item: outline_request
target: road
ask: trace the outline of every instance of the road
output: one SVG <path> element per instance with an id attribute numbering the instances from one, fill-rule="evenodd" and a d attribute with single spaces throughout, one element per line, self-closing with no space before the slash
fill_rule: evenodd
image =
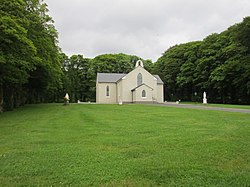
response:
<path id="1" fill-rule="evenodd" d="M 228 108 L 216 107 L 212 107 L 205 105 L 201 105 L 185 104 L 178 104 L 174 102 L 165 102 L 167 103 L 158 104 L 156 105 L 165 106 L 173 107 L 184 108 L 191 108 L 196 109 L 209 110 L 224 111 L 231 112 L 246 113 L 250 113 L 250 110 L 248 109 L 244 109 Z"/>

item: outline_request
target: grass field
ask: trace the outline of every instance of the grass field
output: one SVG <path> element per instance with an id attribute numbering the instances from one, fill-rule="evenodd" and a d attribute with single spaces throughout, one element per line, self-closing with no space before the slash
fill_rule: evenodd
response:
<path id="1" fill-rule="evenodd" d="M 30 105 L 11 112 L 0 114 L 0 186 L 124 186 L 250 186 L 250 115 L 248 114 L 166 107 L 142 105 L 82 105 L 72 104 L 66 107 L 59 104 L 46 104 L 42 105 Z"/>

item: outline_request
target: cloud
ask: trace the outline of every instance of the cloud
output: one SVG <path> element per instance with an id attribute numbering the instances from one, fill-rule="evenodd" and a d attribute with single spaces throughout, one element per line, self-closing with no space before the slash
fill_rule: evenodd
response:
<path id="1" fill-rule="evenodd" d="M 70 0 L 52 0 L 54 1 L 45 0 L 50 11 L 49 13 L 55 21 L 55 25 L 59 33 L 59 38 L 60 46 L 65 53 L 69 55 L 76 54 L 83 54 L 87 57 L 94 57 L 100 54 L 107 53 L 119 53 L 119 52 L 136 55 L 146 59 L 151 59 L 155 62 L 159 56 L 172 45 L 198 40 L 201 40 L 208 35 L 215 32 L 221 32 L 230 26 L 238 22 L 242 21 L 243 17 L 246 17 L 250 11 L 250 1 L 246 0 L 191 0 L 187 1 L 181 0 Z"/>

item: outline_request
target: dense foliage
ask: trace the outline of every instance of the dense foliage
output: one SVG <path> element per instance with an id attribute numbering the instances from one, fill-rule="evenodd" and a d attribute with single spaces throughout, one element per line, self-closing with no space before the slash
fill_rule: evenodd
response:
<path id="1" fill-rule="evenodd" d="M 136 61 L 141 58 L 136 56 L 123 54 L 105 54 L 97 56 L 93 59 L 85 58 L 81 55 L 72 55 L 70 58 L 61 52 L 57 44 L 58 33 L 54 27 L 52 18 L 48 14 L 47 5 L 43 3 L 43 0 L 1 0 L 0 7 L 0 112 L 4 110 L 10 110 L 26 103 L 53 102 L 59 102 L 67 91 L 70 96 L 71 102 L 82 101 L 95 101 L 95 85 L 97 72 L 116 73 L 128 73 L 133 69 Z M 250 17 L 246 17 L 242 22 L 231 27 L 225 31 L 219 34 L 211 34 L 202 41 L 192 42 L 174 46 L 167 50 L 154 64 L 149 60 L 143 60 L 145 68 L 150 72 L 160 75 L 165 84 L 165 100 L 175 100 L 179 99 L 184 100 L 201 101 L 203 91 L 207 92 L 209 102 L 229 103 L 250 104 Z"/>
<path id="2" fill-rule="evenodd" d="M 204 39 L 203 41 L 192 42 L 175 46 L 166 51 L 157 61 L 154 65 L 154 72 L 160 75 L 165 84 L 165 100 L 174 100 L 201 101 L 203 91 L 207 92 L 209 102 L 228 103 L 250 104 L 250 17 L 246 17 L 242 23 L 232 26 L 225 31 L 219 34 L 212 34 Z"/>
<path id="3" fill-rule="evenodd" d="M 47 11 L 46 4 L 43 4 L 41 0 L 1 0 L 0 7 L 0 111 L 4 110 L 10 110 L 26 103 L 34 103 L 54 100 L 58 90 L 62 86 L 61 77 L 62 74 L 59 55 L 59 49 L 57 45 L 57 33 L 54 27 L 52 18 L 47 15 Z"/>

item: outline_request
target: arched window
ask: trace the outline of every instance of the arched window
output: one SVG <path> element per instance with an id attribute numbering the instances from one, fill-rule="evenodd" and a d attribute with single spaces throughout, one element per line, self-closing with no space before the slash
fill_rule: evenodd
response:
<path id="1" fill-rule="evenodd" d="M 109 86 L 106 86 L 106 96 L 109 97 L 110 95 L 110 93 Z"/>
<path id="2" fill-rule="evenodd" d="M 144 89 L 142 92 L 142 97 L 144 97 L 145 99 L 146 95 L 146 91 Z"/>
<path id="3" fill-rule="evenodd" d="M 137 77 L 137 86 L 141 85 L 142 83 L 142 74 L 140 72 Z"/>

